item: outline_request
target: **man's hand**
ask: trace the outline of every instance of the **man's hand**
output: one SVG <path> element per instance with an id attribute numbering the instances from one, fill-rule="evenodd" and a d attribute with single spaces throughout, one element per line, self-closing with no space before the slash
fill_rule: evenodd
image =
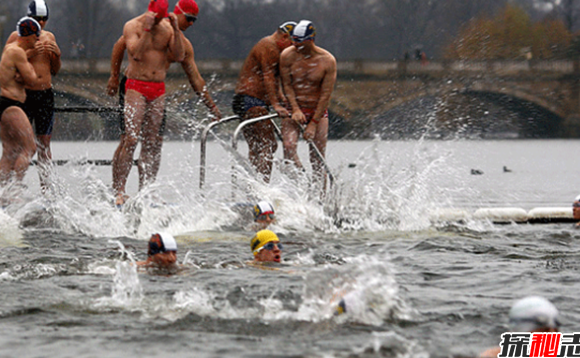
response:
<path id="1" fill-rule="evenodd" d="M 313 140 L 316 132 L 317 125 L 315 122 L 311 121 L 306 127 L 303 133 L 303 138 L 307 141 L 309 142 Z"/>
<path id="2" fill-rule="evenodd" d="M 144 30 L 147 32 L 151 31 L 151 30 L 155 24 L 156 14 L 157 13 L 151 12 L 150 11 L 144 14 Z"/>
<path id="3" fill-rule="evenodd" d="M 277 113 L 280 118 L 287 118 L 290 116 L 288 111 L 285 107 L 278 104 L 275 104 L 273 107 L 274 109 Z"/>
<path id="4" fill-rule="evenodd" d="M 39 41 L 37 41 L 32 49 L 30 49 L 26 50 L 27 58 L 30 59 L 38 55 L 42 55 L 44 52 L 44 45 Z"/>
<path id="5" fill-rule="evenodd" d="M 56 43 L 51 41 L 52 42 L 45 43 L 44 46 L 44 50 L 51 52 L 58 57 L 62 56 L 61 55 L 61 52 L 57 44 Z"/>
<path id="6" fill-rule="evenodd" d="M 175 31 L 178 31 L 179 29 L 178 21 L 177 17 L 174 13 L 170 13 L 169 16 L 169 20 L 172 27 Z"/>
<path id="7" fill-rule="evenodd" d="M 117 94 L 119 86 L 119 78 L 117 77 L 111 76 L 108 81 L 107 86 L 107 94 L 110 96 L 114 96 Z"/>
<path id="8" fill-rule="evenodd" d="M 307 120 L 305 116 L 302 112 L 303 111 L 298 110 L 298 111 L 292 113 L 292 120 L 294 120 L 297 124 L 301 125 L 306 124 Z"/>
<path id="9" fill-rule="evenodd" d="M 213 121 L 217 121 L 221 120 L 222 116 L 220 111 L 218 107 L 214 105 L 210 110 L 211 116 Z"/>

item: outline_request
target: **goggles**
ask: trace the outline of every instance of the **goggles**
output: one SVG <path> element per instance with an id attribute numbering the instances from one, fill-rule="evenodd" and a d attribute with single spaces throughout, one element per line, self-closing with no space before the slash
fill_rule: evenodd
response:
<path id="1" fill-rule="evenodd" d="M 576 201 L 572 204 L 572 206 L 577 208 L 580 207 L 580 202 Z"/>
<path id="2" fill-rule="evenodd" d="M 29 16 L 38 22 L 43 21 L 45 22 L 48 21 L 48 16 Z"/>
<path id="3" fill-rule="evenodd" d="M 269 213 L 271 214 L 263 214 L 259 215 L 256 219 L 256 221 L 263 221 L 269 218 L 269 219 L 274 220 L 275 218 L 275 214 L 273 213 Z"/>
<path id="4" fill-rule="evenodd" d="M 177 3 L 176 6 L 183 14 L 188 22 L 193 23 L 197 20 L 197 17 L 194 15 L 185 13 L 181 7 L 180 8 L 179 3 Z"/>
<path id="5" fill-rule="evenodd" d="M 269 251 L 274 250 L 274 246 L 275 244 L 278 248 L 278 249 L 282 251 L 283 249 L 283 245 L 279 242 L 278 242 L 273 241 L 269 242 L 257 250 L 257 252 L 259 252 L 264 249 Z"/>

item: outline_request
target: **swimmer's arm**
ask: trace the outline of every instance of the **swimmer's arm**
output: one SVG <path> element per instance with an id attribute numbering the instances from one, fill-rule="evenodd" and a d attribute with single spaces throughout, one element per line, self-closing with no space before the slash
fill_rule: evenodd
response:
<path id="1" fill-rule="evenodd" d="M 38 78 L 33 66 L 30 62 L 28 62 L 27 56 L 24 50 L 21 49 L 16 51 L 12 51 L 12 58 L 14 61 L 15 66 L 18 72 L 23 80 L 25 84 L 32 86 L 36 85 Z"/>
<path id="2" fill-rule="evenodd" d="M 49 36 L 51 39 L 47 46 L 49 51 L 52 52 L 53 55 L 49 57 L 50 59 L 50 72 L 52 76 L 55 76 L 59 71 L 61 67 L 61 51 L 59 47 L 53 34 L 49 32 Z"/>
<path id="3" fill-rule="evenodd" d="M 124 53 L 126 49 L 126 45 L 124 36 L 122 35 L 117 41 L 113 47 L 111 58 L 111 72 L 110 77 L 108 81 L 107 88 L 107 95 L 113 96 L 117 94 L 119 83 L 119 79 L 122 61 L 123 61 Z"/>
<path id="4" fill-rule="evenodd" d="M 173 31 L 172 32 L 169 48 L 171 53 L 172 53 L 172 57 L 176 62 L 180 62 L 184 60 L 185 56 L 185 48 L 183 38 L 184 40 L 185 36 L 180 36 L 180 30 L 177 23 L 177 18 L 174 13 L 170 13 L 169 19 Z"/>
<path id="5" fill-rule="evenodd" d="M 214 120 L 221 120 L 221 114 L 213 100 L 206 86 L 206 82 L 200 74 L 194 59 L 194 50 L 189 40 L 186 40 L 186 54 L 185 58 L 181 63 L 183 69 L 186 74 L 194 92 L 199 96 L 200 96 L 203 102 L 210 111 L 214 117 Z"/>
<path id="6" fill-rule="evenodd" d="M 333 91 L 336 81 L 337 74 L 336 65 L 336 60 L 331 54 L 330 56 L 326 70 L 326 72 L 321 85 L 321 92 L 317 107 L 314 115 L 312 119 L 312 122 L 318 123 L 328 108 L 330 101 L 331 95 Z"/>
<path id="7" fill-rule="evenodd" d="M 125 25 L 123 33 L 128 54 L 136 61 L 141 61 L 143 56 L 147 49 L 151 46 L 152 38 L 151 31 L 143 31 L 141 35 L 139 35 L 139 31 L 137 31 L 136 26 L 142 26 L 142 23 L 138 22 L 133 22 L 131 21 Z"/>
<path id="8" fill-rule="evenodd" d="M 287 111 L 280 104 L 278 100 L 278 81 L 276 78 L 276 67 L 280 60 L 279 55 L 266 47 L 262 47 L 262 52 L 259 56 L 260 61 L 260 65 L 262 70 L 264 85 L 268 98 L 275 111 L 279 113 L 282 111 Z"/>

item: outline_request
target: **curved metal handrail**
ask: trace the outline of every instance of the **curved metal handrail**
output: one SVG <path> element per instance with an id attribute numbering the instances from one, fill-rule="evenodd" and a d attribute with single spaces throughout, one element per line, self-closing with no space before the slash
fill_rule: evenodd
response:
<path id="1" fill-rule="evenodd" d="M 272 119 L 278 117 L 278 113 L 273 113 L 275 114 L 271 114 L 246 120 L 245 120 L 241 123 L 240 123 L 234 132 L 232 140 L 232 148 L 237 151 L 237 135 L 238 137 L 240 131 L 246 126 L 260 121 Z"/>
<path id="2" fill-rule="evenodd" d="M 207 138 L 211 129 L 217 126 L 234 120 L 238 120 L 239 116 L 235 115 L 229 117 L 223 118 L 219 121 L 211 122 L 203 131 L 201 136 L 200 151 L 200 182 L 199 186 L 201 190 L 205 182 L 205 177 L 206 155 L 206 146 Z"/>

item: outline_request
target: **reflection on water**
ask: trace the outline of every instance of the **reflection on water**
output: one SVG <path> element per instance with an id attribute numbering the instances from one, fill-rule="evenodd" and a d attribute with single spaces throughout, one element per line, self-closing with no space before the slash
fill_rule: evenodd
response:
<path id="1" fill-rule="evenodd" d="M 579 312 L 575 305 L 579 233 L 570 224 L 493 226 L 490 222 L 432 223 L 428 213 L 439 207 L 459 207 L 468 210 L 483 206 L 568 206 L 577 193 L 565 183 L 574 183 L 574 162 L 566 154 L 578 150 L 576 142 L 330 142 L 328 160 L 337 180 L 329 195 L 321 202 L 306 182 L 296 182 L 277 171 L 269 187 L 254 181 L 241 172 L 237 174 L 237 189 L 232 191 L 229 157 L 217 143 L 210 143 L 207 189 L 198 191 L 198 144 L 167 142 L 158 182 L 140 193 L 130 187 L 131 198 L 121 212 L 112 205 L 109 168 L 73 165 L 56 168 L 56 182 L 50 194 L 42 198 L 33 169 L 27 176 L 24 194 L 0 212 L 0 283 L 2 287 L 0 310 L 0 356 L 159 356 L 169 351 L 178 356 L 214 357 L 218 356 L 383 357 L 472 356 L 499 342 L 499 334 L 506 329 L 508 308 L 514 300 L 528 294 L 546 295 L 562 312 L 565 333 L 576 331 Z M 253 233 L 243 208 L 258 198 L 274 203 L 278 221 L 271 227 L 284 242 L 283 264 L 263 267 L 247 264 L 251 257 L 249 239 Z M 146 258 L 146 239 L 156 230 L 170 231 L 178 240 L 178 261 L 185 268 L 175 275 L 138 272 L 133 262 Z M 115 143 L 96 143 L 77 151 L 78 143 L 55 143 L 55 157 L 66 158 L 67 154 L 101 159 L 113 153 Z M 337 316 L 337 306 L 344 299 L 347 313 Z M 470 176 L 471 168 L 481 169 L 485 175 Z M 502 171 L 504 164 L 513 170 L 509 174 Z M 128 179 L 135 186 L 136 175 Z"/>

